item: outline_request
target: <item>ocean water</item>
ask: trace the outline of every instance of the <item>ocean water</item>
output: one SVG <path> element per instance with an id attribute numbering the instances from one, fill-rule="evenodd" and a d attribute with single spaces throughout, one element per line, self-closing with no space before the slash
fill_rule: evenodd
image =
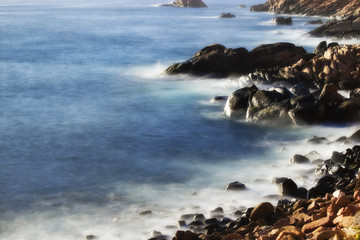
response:
<path id="1" fill-rule="evenodd" d="M 349 136 L 358 126 L 300 126 L 255 125 L 229 119 L 223 115 L 224 102 L 214 103 L 209 100 L 216 95 L 228 95 L 236 89 L 251 84 L 240 79 L 209 79 L 190 76 L 164 76 L 162 71 L 172 63 L 186 60 L 203 47 L 217 42 L 228 47 L 245 47 L 250 50 L 260 44 L 284 41 L 292 42 L 310 51 L 323 39 L 311 38 L 305 34 L 315 26 L 304 25 L 315 17 L 293 16 L 294 26 L 273 26 L 271 13 L 249 13 L 249 5 L 263 2 L 259 0 L 226 1 L 216 0 L 205 1 L 210 8 L 200 9 L 158 7 L 160 0 L 126 0 L 88 1 L 32 0 L 26 1 L 0 0 L 0 239 L 8 240 L 83 239 L 88 235 L 94 235 L 101 239 L 148 239 L 154 230 L 170 235 L 175 233 L 179 214 L 202 212 L 208 217 L 210 210 L 220 206 L 230 218 L 236 209 L 252 206 L 265 199 L 275 203 L 278 199 L 266 197 L 277 193 L 277 188 L 270 183 L 271 177 L 291 177 L 301 186 L 310 187 L 314 181 L 314 166 L 290 166 L 289 159 L 292 155 L 316 150 L 326 158 L 330 156 L 332 150 L 345 150 L 345 145 L 313 146 L 306 144 L 306 140 L 317 134 L 334 140 L 341 136 Z M 226 184 L 234 181 L 244 182 L 248 191 L 233 193 L 225 191 Z M 221 19 L 217 17 L 224 12 L 232 12 L 237 16 L 233 19 Z M 139 216 L 140 211 L 153 211 L 150 216 Z M 247 4 L 247 9 L 236 8 L 241 4 Z"/>

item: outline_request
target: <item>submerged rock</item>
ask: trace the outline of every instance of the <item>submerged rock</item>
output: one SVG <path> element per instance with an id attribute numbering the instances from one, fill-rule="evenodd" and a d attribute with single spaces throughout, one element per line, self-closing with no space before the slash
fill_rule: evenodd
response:
<path id="1" fill-rule="evenodd" d="M 305 164 L 310 163 L 309 157 L 308 159 L 306 156 L 304 156 L 299 154 L 295 154 L 290 160 L 291 163 L 294 164 Z"/>

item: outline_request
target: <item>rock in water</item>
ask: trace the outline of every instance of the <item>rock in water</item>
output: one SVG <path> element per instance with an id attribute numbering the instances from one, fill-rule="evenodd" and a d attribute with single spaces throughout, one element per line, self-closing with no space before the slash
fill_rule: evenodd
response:
<path id="1" fill-rule="evenodd" d="M 277 17 L 273 19 L 274 23 L 277 25 L 292 25 L 292 18 L 290 17 L 285 18 L 283 17 Z"/>
<path id="2" fill-rule="evenodd" d="M 302 155 L 298 154 L 295 154 L 290 160 L 292 164 L 301 164 L 310 163 L 310 160 L 306 157 Z"/>
<path id="3" fill-rule="evenodd" d="M 174 6 L 181 7 L 192 7 L 196 8 L 203 7 L 207 7 L 207 5 L 201 0 L 176 0 L 173 4 Z"/>
<path id="4" fill-rule="evenodd" d="M 246 190 L 245 184 L 241 183 L 237 181 L 233 182 L 227 185 L 226 190 L 229 191 L 233 191 Z"/>

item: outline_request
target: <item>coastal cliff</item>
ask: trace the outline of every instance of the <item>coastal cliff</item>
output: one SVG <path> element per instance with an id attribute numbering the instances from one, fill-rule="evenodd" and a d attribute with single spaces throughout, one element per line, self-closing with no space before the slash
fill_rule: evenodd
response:
<path id="1" fill-rule="evenodd" d="M 331 1 L 327 0 L 304 0 L 300 1 L 296 0 L 268 0 L 263 4 L 255 5 L 250 8 L 251 11 L 267 11 L 279 14 L 291 14 L 312 15 L 331 16 L 346 17 L 350 15 L 358 15 L 360 12 L 360 1 L 356 0 L 345 1 L 343 0 L 335 0 Z"/>

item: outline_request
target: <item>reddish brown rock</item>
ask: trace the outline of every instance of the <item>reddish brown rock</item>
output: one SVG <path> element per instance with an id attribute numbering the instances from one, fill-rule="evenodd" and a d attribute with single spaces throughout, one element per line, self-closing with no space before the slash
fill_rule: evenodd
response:
<path id="1" fill-rule="evenodd" d="M 199 240 L 199 235 L 190 231 L 177 231 L 175 235 L 174 240 Z"/>
<path id="2" fill-rule="evenodd" d="M 345 207 L 349 205 L 351 202 L 346 196 L 340 196 L 337 200 L 335 204 L 338 205 L 341 209 L 341 207 Z"/>
<path id="3" fill-rule="evenodd" d="M 302 232 L 306 233 L 311 232 L 316 229 L 323 226 L 327 226 L 332 224 L 332 218 L 328 216 L 323 218 L 322 218 L 311 222 L 306 224 L 302 227 Z"/>
<path id="4" fill-rule="evenodd" d="M 319 232 L 315 234 L 313 238 L 317 240 L 326 240 L 331 238 L 335 236 L 336 235 L 342 236 L 341 237 L 341 238 L 345 237 L 345 233 L 343 231 L 339 230 L 326 230 Z"/>
<path id="5" fill-rule="evenodd" d="M 268 202 L 263 202 L 261 203 L 255 207 L 251 213 L 250 218 L 251 221 L 256 221 L 262 218 L 263 219 L 268 219 L 274 212 L 274 208 L 272 204 Z"/>

